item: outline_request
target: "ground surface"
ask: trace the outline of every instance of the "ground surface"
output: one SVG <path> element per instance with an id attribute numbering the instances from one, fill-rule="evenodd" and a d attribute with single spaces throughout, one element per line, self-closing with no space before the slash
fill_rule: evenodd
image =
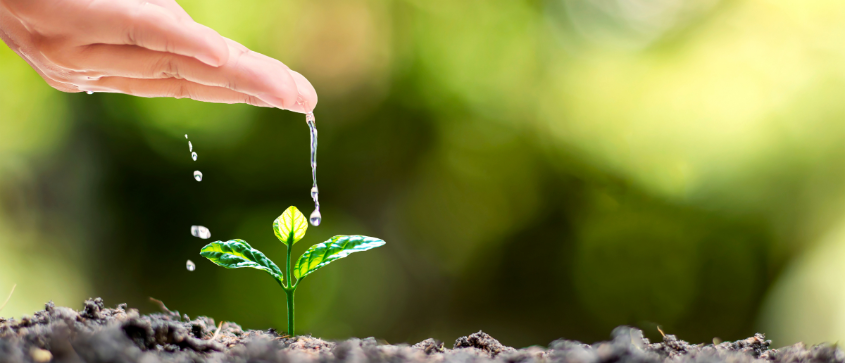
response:
<path id="1" fill-rule="evenodd" d="M 380 345 L 372 338 L 330 342 L 308 336 L 289 337 L 281 336 L 274 331 L 245 331 L 233 323 L 224 323 L 219 331 L 212 318 L 200 317 L 193 320 L 172 312 L 141 316 L 137 311 L 122 304 L 113 309 L 105 307 L 100 298 L 86 301 L 81 312 L 47 303 L 46 309 L 19 321 L 0 319 L 0 363 L 43 362 L 243 362 L 318 363 L 366 363 L 373 362 L 396 363 L 538 363 L 551 362 L 584 363 L 668 363 L 673 362 L 800 363 L 845 362 L 845 353 L 833 345 L 806 347 L 801 344 L 773 350 L 761 334 L 743 340 L 718 344 L 690 344 L 667 334 L 662 342 L 650 343 L 638 329 L 619 327 L 612 332 L 612 340 L 589 345 L 574 341 L 560 340 L 552 342 L 548 348 L 534 347 L 519 349 L 504 346 L 483 331 L 459 338 L 450 349 L 442 343 L 429 339 L 413 345 Z"/>

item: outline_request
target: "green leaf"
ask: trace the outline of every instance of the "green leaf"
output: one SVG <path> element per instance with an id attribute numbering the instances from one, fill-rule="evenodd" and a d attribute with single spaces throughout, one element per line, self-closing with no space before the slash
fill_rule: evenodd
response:
<path id="1" fill-rule="evenodd" d="M 287 245 L 291 246 L 303 238 L 308 227 L 308 220 L 296 207 L 292 206 L 287 209 L 274 222 L 274 232 L 278 239 Z"/>
<path id="2" fill-rule="evenodd" d="M 231 269 L 245 267 L 258 269 L 268 273 L 282 285 L 283 279 L 283 274 L 276 264 L 269 259 L 261 252 L 253 248 L 245 241 L 238 239 L 225 242 L 219 241 L 210 243 L 202 248 L 200 254 L 219 266 Z"/>
<path id="3" fill-rule="evenodd" d="M 334 261 L 345 257 L 352 253 L 366 251 L 386 244 L 383 240 L 376 238 L 358 235 L 350 236 L 333 236 L 330 240 L 313 246 L 306 251 L 298 260 L 294 268 L 294 274 L 297 279 L 301 279 L 317 270 Z"/>

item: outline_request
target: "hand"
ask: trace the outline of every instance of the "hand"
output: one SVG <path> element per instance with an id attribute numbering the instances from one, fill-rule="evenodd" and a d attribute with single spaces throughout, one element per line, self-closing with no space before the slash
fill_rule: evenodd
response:
<path id="1" fill-rule="evenodd" d="M 144 97 L 174 97 L 221 103 L 245 103 L 257 106 L 281 108 L 303 113 L 312 111 L 317 102 L 316 92 L 308 80 L 275 59 L 256 53 L 196 22 L 173 0 L 0 0 L 0 38 L 35 69 L 50 86 L 64 92 L 118 92 Z"/>

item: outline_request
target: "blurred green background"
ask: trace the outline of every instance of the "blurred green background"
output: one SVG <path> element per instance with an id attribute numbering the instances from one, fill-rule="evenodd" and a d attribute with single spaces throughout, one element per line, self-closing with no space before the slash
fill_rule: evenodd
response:
<path id="1" fill-rule="evenodd" d="M 779 345 L 845 340 L 845 109 L 845 3 L 835 0 L 252 0 L 180 0 L 194 18 L 256 51 L 278 58 L 310 79 L 321 97 L 315 113 L 320 133 L 318 174 L 324 222 L 295 247 L 295 254 L 335 234 L 367 234 L 387 240 L 385 247 L 349 258 L 311 276 L 297 293 L 298 331 L 332 339 L 374 336 L 396 344 L 434 337 L 448 342 L 481 329 L 511 346 L 543 345 L 561 337 L 589 342 L 606 339 L 613 327 L 624 324 L 642 327 L 648 337 L 659 337 L 656 327 L 692 342 L 741 339 L 761 330 Z M 181 312 L 237 322 L 250 329 L 285 328 L 284 292 L 260 271 L 219 269 L 197 254 L 204 241 L 190 236 L 190 225 L 207 225 L 214 240 L 242 238 L 280 262 L 285 250 L 272 234 L 272 220 L 291 204 L 311 213 L 307 128 L 302 115 L 271 109 L 102 94 L 63 94 L 50 88 L 6 46 L 0 49 L 0 297 L 17 282 L 17 290 L 2 315 L 19 317 L 41 309 L 47 300 L 80 309 L 83 298 L 102 296 L 110 307 L 124 301 L 146 313 L 158 310 L 147 299 L 152 296 Z M 183 134 L 188 134 L 200 159 L 192 161 Z M 192 179 L 194 169 L 205 173 L 201 184 Z M 193 273 L 184 268 L 188 258 L 198 265 Z"/>

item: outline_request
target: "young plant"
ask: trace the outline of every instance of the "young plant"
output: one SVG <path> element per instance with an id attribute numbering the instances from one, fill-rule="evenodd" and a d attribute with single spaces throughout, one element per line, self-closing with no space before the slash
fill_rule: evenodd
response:
<path id="1" fill-rule="evenodd" d="M 287 300 L 288 334 L 294 337 L 294 292 L 304 278 L 319 269 L 352 253 L 364 251 L 379 247 L 385 244 L 383 240 L 370 237 L 357 235 L 347 236 L 343 235 L 335 236 L 327 241 L 314 245 L 301 255 L 292 269 L 291 264 L 291 252 L 293 245 L 303 238 L 308 227 L 308 219 L 295 207 L 291 206 L 280 216 L 273 223 L 275 235 L 287 247 L 286 268 L 284 275 L 277 265 L 269 259 L 261 252 L 253 248 L 245 241 L 237 239 L 224 242 L 220 241 L 213 242 L 203 247 L 200 254 L 216 264 L 229 269 L 246 267 L 258 269 L 266 272 L 272 276 L 285 291 Z"/>

